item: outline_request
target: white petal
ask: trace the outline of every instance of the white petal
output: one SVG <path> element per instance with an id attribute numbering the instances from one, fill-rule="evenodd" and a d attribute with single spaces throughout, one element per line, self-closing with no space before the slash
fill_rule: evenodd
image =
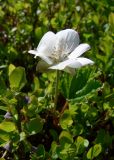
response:
<path id="1" fill-rule="evenodd" d="M 80 44 L 68 57 L 68 58 L 73 59 L 78 57 L 88 50 L 90 49 L 90 45 L 89 45 L 85 43 L 84 44 Z"/>
<path id="2" fill-rule="evenodd" d="M 68 67 L 68 61 L 66 62 L 67 61 L 63 62 L 62 62 L 56 65 L 52 66 L 47 69 L 49 69 L 62 70 L 66 72 L 71 74 L 72 75 L 76 74 L 75 73 L 75 68 L 72 68 Z M 71 63 L 71 62 L 70 61 L 70 63 Z"/>
<path id="3" fill-rule="evenodd" d="M 71 62 L 67 67 L 74 68 L 79 68 L 83 65 L 81 63 L 76 60 L 72 60 L 72 64 Z"/>
<path id="4" fill-rule="evenodd" d="M 37 51 L 40 53 L 42 53 L 46 55 L 46 56 L 50 56 L 54 51 L 55 41 L 56 43 L 56 37 L 54 33 L 50 31 L 46 33 L 42 38 L 37 48 Z"/>
<path id="5" fill-rule="evenodd" d="M 81 63 L 75 60 L 71 60 L 69 59 L 67 60 L 59 63 L 59 64 L 51 66 L 51 67 L 48 68 L 51 69 L 55 69 L 60 70 L 64 70 L 66 67 L 77 68 L 81 66 Z"/>
<path id="6" fill-rule="evenodd" d="M 95 63 L 91 60 L 87 58 L 79 57 L 81 58 L 77 58 L 77 60 L 80 64 L 81 63 L 82 66 L 86 65 L 91 64 L 91 65 Z"/>
<path id="7" fill-rule="evenodd" d="M 69 60 L 65 60 L 67 61 L 60 62 L 59 64 L 54 65 L 50 67 L 49 68 L 49 69 L 53 69 L 62 70 L 69 64 Z"/>
<path id="8" fill-rule="evenodd" d="M 75 30 L 71 29 L 67 29 L 65 30 L 59 31 L 56 35 L 57 40 L 56 38 L 56 44 L 55 46 L 57 51 L 63 51 L 61 52 L 67 54 L 73 51 L 79 44 L 79 36 L 77 32 Z"/>
<path id="9" fill-rule="evenodd" d="M 52 59 L 51 59 L 43 54 L 39 54 L 39 57 L 43 60 L 50 65 L 53 64 Z"/>
<path id="10" fill-rule="evenodd" d="M 35 50 L 31 50 L 27 52 L 36 56 L 35 57 L 36 59 L 37 55 L 39 57 L 45 61 L 46 63 L 51 64 L 53 63 L 51 59 L 44 54 L 42 53 L 37 53 L 39 52 Z"/>
<path id="11" fill-rule="evenodd" d="M 28 53 L 35 55 L 37 55 L 37 51 L 33 50 L 29 50 Z"/>
<path id="12" fill-rule="evenodd" d="M 94 62 L 89 59 L 81 57 L 82 58 L 73 59 L 69 59 L 65 61 L 61 62 L 58 64 L 54 65 L 48 68 L 51 69 L 62 70 L 66 70 L 68 68 L 79 68 L 85 65 L 89 64 L 93 64 Z"/>

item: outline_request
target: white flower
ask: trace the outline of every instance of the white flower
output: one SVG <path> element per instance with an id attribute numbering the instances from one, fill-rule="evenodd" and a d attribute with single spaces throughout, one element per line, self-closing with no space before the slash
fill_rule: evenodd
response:
<path id="1" fill-rule="evenodd" d="M 50 31 L 45 34 L 42 38 L 36 50 L 30 50 L 29 53 L 34 54 L 36 58 L 37 56 L 41 58 L 44 61 L 40 61 L 38 65 L 38 67 L 45 67 L 45 62 L 47 63 L 46 66 L 47 67 L 50 69 L 63 70 L 65 71 L 73 74 L 75 72 L 75 68 L 78 68 L 84 66 L 88 64 L 92 64 L 95 63 L 91 60 L 83 57 L 80 57 L 84 52 L 90 49 L 90 47 L 87 43 L 79 44 L 79 36 L 77 32 L 75 30 L 71 29 L 67 29 L 65 30 L 60 31 L 57 33 L 56 34 Z"/>

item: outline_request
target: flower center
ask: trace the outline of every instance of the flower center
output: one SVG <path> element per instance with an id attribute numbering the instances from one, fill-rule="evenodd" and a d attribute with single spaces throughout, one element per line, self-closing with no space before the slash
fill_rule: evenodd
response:
<path id="1" fill-rule="evenodd" d="M 54 49 L 53 52 L 50 57 L 53 61 L 55 63 L 61 62 L 61 61 L 65 60 L 68 54 L 69 53 L 65 52 L 64 46 L 63 43 L 58 42 L 56 45 L 55 47 L 54 45 Z"/>

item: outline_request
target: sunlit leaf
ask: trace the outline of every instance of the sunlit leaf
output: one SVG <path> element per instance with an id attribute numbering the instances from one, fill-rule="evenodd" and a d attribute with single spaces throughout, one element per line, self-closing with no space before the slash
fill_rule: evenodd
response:
<path id="1" fill-rule="evenodd" d="M 59 138 L 61 145 L 70 144 L 72 144 L 73 140 L 72 136 L 69 132 L 65 131 L 62 131 L 59 137 Z"/>
<path id="2" fill-rule="evenodd" d="M 89 141 L 88 140 L 83 138 L 84 137 L 78 136 L 75 142 L 76 146 L 77 154 L 79 154 L 83 153 L 85 148 L 88 147 L 89 143 Z"/>
<path id="3" fill-rule="evenodd" d="M 93 159 L 98 156 L 101 152 L 102 150 L 102 146 L 99 144 L 97 144 L 95 145 L 89 149 L 88 153 L 87 154 L 87 158 L 92 160 Z"/>
<path id="4" fill-rule="evenodd" d="M 7 132 L 11 132 L 15 130 L 16 128 L 14 123 L 13 122 L 3 121 L 4 122 L 0 123 L 0 129 Z"/>
<path id="5" fill-rule="evenodd" d="M 18 90 L 22 89 L 25 85 L 27 80 L 26 79 L 25 69 L 22 67 L 18 67 L 14 69 L 9 76 L 10 85 L 11 89 L 15 89 Z"/>
<path id="6" fill-rule="evenodd" d="M 63 129 L 66 129 L 72 125 L 73 121 L 71 116 L 69 110 L 66 110 L 63 114 L 60 120 L 60 124 Z"/>
<path id="7" fill-rule="evenodd" d="M 12 64 L 10 64 L 8 70 L 9 68 L 8 73 L 9 77 L 12 72 L 16 67 Z"/>

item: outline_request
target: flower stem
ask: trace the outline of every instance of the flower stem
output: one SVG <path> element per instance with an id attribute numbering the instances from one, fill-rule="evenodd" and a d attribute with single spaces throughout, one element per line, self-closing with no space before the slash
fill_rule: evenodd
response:
<path id="1" fill-rule="evenodd" d="M 55 99 L 54 106 L 56 110 L 58 98 L 58 90 L 59 78 L 59 70 L 56 70 L 56 77 L 55 90 Z"/>

